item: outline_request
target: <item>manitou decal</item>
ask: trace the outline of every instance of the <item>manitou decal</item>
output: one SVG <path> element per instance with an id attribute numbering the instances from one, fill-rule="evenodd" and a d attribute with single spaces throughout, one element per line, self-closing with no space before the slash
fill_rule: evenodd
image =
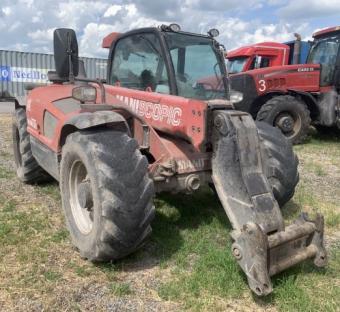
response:
<path id="1" fill-rule="evenodd" d="M 181 123 L 182 109 L 178 107 L 175 107 L 163 104 L 154 103 L 133 98 L 119 95 L 115 96 L 123 102 L 128 106 L 136 113 L 140 116 L 149 119 L 162 122 L 165 121 L 170 125 L 175 126 L 179 126 Z"/>

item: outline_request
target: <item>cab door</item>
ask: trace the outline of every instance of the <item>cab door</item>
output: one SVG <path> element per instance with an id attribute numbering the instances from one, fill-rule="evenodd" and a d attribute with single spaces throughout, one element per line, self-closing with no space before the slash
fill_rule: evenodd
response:
<path id="1" fill-rule="evenodd" d="M 148 33 L 138 33 L 124 37 L 116 43 L 113 54 L 113 59 L 111 67 L 111 74 L 109 78 L 110 84 L 123 88 L 130 89 L 137 91 L 145 91 L 140 93 L 134 92 L 141 99 L 147 98 L 153 102 L 159 102 L 160 94 L 170 94 L 170 86 L 168 74 L 166 66 L 165 58 L 162 51 L 159 37 L 154 32 Z"/>

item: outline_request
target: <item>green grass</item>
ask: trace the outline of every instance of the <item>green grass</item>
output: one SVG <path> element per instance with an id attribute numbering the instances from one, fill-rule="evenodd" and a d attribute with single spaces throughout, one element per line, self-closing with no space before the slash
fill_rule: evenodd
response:
<path id="1" fill-rule="evenodd" d="M 42 215 L 34 211 L 30 212 L 22 211 L 17 211 L 16 206 L 17 208 L 16 202 L 12 200 L 5 200 L 3 197 L 1 205 L 0 203 L 0 246 L 5 247 L 3 246 L 20 245 L 29 242 L 31 237 L 35 236 L 37 232 L 39 232 L 48 227 L 48 220 Z"/>
<path id="2" fill-rule="evenodd" d="M 109 286 L 109 288 L 112 294 L 116 295 L 114 296 L 120 296 L 118 297 L 125 296 L 133 294 L 133 292 L 130 287 L 130 285 L 126 283 L 112 282 Z"/>
<path id="3" fill-rule="evenodd" d="M 153 227 L 154 231 L 153 238 L 157 245 L 157 253 L 163 262 L 168 262 L 176 265 L 175 276 L 174 280 L 162 286 L 159 294 L 165 299 L 177 299 L 184 300 L 188 293 L 198 296 L 208 290 L 215 291 L 224 296 L 231 296 L 238 295 L 244 288 L 244 282 L 239 272 L 237 265 L 231 256 L 230 249 L 231 244 L 229 236 L 230 226 L 224 211 L 212 194 L 208 191 L 193 196 L 177 195 L 164 195 L 156 201 L 157 215 Z"/>
<path id="4" fill-rule="evenodd" d="M 12 171 L 0 165 L 0 179 L 6 179 L 13 178 L 15 175 L 16 174 Z"/>
<path id="5" fill-rule="evenodd" d="M 327 173 L 321 164 L 315 163 L 314 161 L 310 161 L 305 164 L 306 171 L 307 170 L 313 173 L 318 176 L 322 177 L 327 175 Z"/>
<path id="6" fill-rule="evenodd" d="M 57 182 L 53 181 L 54 182 L 47 183 L 39 186 L 38 190 L 45 195 L 52 197 L 54 200 L 60 202 L 61 200 L 60 191 L 59 186 Z"/>
<path id="7" fill-rule="evenodd" d="M 49 270 L 49 271 L 44 272 L 44 276 L 47 281 L 54 282 L 60 279 L 62 275 L 62 274 L 58 272 L 52 271 Z"/>
<path id="8" fill-rule="evenodd" d="M 211 298 L 238 298 L 243 296 L 248 292 L 246 280 L 231 255 L 229 234 L 230 226 L 221 207 L 208 191 L 193 197 L 181 195 L 172 196 L 166 195 L 157 200 L 157 215 L 154 224 L 153 240 L 157 243 L 157 252 L 163 260 L 165 268 L 174 264 L 170 280 L 162 284 L 159 290 L 160 297 L 166 300 L 181 301 L 187 309 L 194 310 L 209 309 Z M 333 249 L 331 257 L 331 263 L 328 270 L 317 270 L 308 261 L 273 278 L 274 293 L 265 299 L 255 299 L 262 305 L 276 306 L 280 311 L 335 311 L 339 301 L 339 291 L 335 286 L 337 276 L 335 272 L 340 272 L 339 250 Z M 324 286 L 316 290 L 315 286 L 318 282 Z M 325 301 L 326 297 L 335 299 Z"/>

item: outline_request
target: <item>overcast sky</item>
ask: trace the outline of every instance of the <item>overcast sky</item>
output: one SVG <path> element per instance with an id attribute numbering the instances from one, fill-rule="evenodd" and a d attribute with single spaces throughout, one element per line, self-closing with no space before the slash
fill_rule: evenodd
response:
<path id="1" fill-rule="evenodd" d="M 70 27 L 76 30 L 80 47 L 80 56 L 106 57 L 108 52 L 101 48 L 101 41 L 104 36 L 113 31 L 123 32 L 136 28 L 174 22 L 180 24 L 183 30 L 205 33 L 211 28 L 219 28 L 220 34 L 219 41 L 225 44 L 228 50 L 247 44 L 267 40 L 284 41 L 293 39 L 293 32 L 300 32 L 305 39 L 310 39 L 312 32 L 317 29 L 340 24 L 340 0 L 265 0 L 249 0 L 245 1 L 237 0 L 144 0 L 112 0 L 91 1 L 87 0 L 0 0 L 0 49 L 52 53 L 52 38 L 53 30 L 58 27 Z"/>

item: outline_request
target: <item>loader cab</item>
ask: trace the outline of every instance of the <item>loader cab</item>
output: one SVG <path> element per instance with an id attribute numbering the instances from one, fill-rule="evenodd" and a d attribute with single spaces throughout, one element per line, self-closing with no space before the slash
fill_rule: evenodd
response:
<path id="1" fill-rule="evenodd" d="M 212 35 L 200 35 L 180 31 L 179 27 L 175 29 L 168 26 L 163 25 L 158 28 L 144 28 L 119 35 L 113 42 L 110 49 L 109 62 L 109 68 L 107 80 L 109 84 L 131 89 L 179 96 L 201 100 L 207 100 L 219 98 L 224 99 L 228 97 L 228 89 L 226 79 L 226 71 L 222 49 Z"/>
<path id="2" fill-rule="evenodd" d="M 307 63 L 312 64 L 321 64 L 320 85 L 322 87 L 335 85 L 340 87 L 340 74 L 339 70 L 340 60 L 340 28 L 338 27 L 328 29 L 324 30 L 318 32 L 313 35 L 314 39 L 307 59 Z"/>

